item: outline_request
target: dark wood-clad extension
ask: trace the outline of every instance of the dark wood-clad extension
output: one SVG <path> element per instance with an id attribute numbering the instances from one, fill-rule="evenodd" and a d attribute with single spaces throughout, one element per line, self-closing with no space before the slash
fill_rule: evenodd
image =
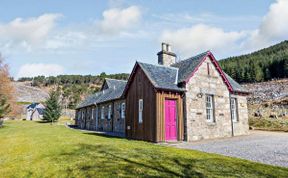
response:
<path id="1" fill-rule="evenodd" d="M 182 141 L 184 136 L 183 121 L 183 100 L 181 94 L 176 92 L 165 92 L 155 88 L 150 81 L 143 70 L 138 66 L 136 67 L 131 75 L 130 81 L 126 94 L 126 134 L 127 138 L 140 140 L 144 140 L 154 142 L 161 142 L 165 141 L 165 122 L 164 107 L 165 98 L 170 99 L 175 99 L 177 102 L 177 131 L 178 141 Z M 139 123 L 138 113 L 139 111 L 139 99 L 143 99 L 143 123 Z"/>

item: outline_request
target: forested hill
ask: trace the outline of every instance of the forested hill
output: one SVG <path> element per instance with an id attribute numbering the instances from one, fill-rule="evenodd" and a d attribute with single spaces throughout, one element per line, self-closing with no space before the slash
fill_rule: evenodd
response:
<path id="1" fill-rule="evenodd" d="M 36 87 L 44 91 L 49 91 L 56 88 L 61 94 L 62 100 L 64 102 L 66 102 L 62 104 L 71 109 L 74 109 L 79 103 L 83 99 L 88 95 L 97 92 L 100 88 L 105 78 L 119 79 L 123 80 L 127 80 L 130 75 L 125 73 L 115 74 L 105 74 L 104 72 L 99 75 L 63 75 L 46 77 L 44 76 L 39 76 L 31 78 L 27 77 L 18 79 L 17 82 L 27 84 L 33 87 Z M 21 87 L 20 90 L 23 89 L 23 87 Z M 18 91 L 23 92 L 24 91 Z"/>
<path id="2" fill-rule="evenodd" d="M 273 79 L 280 78 L 284 78 L 288 77 L 288 41 L 283 41 L 283 42 L 267 48 L 254 52 L 250 54 L 234 57 L 230 57 L 226 59 L 220 60 L 219 62 L 224 71 L 237 81 L 240 83 L 246 83 L 266 81 Z"/>

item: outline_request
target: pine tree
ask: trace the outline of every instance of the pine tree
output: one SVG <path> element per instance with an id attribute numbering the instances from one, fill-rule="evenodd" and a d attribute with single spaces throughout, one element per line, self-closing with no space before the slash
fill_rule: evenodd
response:
<path id="1" fill-rule="evenodd" d="M 11 111 L 10 104 L 7 103 L 7 99 L 2 95 L 0 93 L 0 119 L 2 118 Z"/>
<path id="2" fill-rule="evenodd" d="M 61 115 L 61 106 L 59 100 L 59 93 L 55 91 L 51 91 L 53 92 L 50 92 L 49 97 L 46 101 L 45 103 L 46 107 L 44 111 L 43 120 L 53 123 L 53 122 L 58 120 Z"/>

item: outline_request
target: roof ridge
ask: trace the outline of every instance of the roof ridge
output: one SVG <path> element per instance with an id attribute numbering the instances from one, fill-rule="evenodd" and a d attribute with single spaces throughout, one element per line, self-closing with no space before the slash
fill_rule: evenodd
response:
<path id="1" fill-rule="evenodd" d="M 178 61 L 179 62 L 175 62 L 174 64 L 171 65 L 177 64 L 190 60 L 190 59 L 198 57 L 202 55 L 207 54 L 211 51 L 209 50 L 206 51 L 201 53 L 195 56 L 192 56 L 186 59 Z"/>
<path id="2" fill-rule="evenodd" d="M 177 70 L 179 69 L 176 67 L 170 66 L 166 66 L 158 64 L 145 63 L 143 62 L 136 61 L 137 63 L 144 64 L 152 65 L 158 67 L 169 68 Z"/>
<path id="3" fill-rule="evenodd" d="M 118 81 L 127 82 L 127 80 L 117 79 L 109 78 L 105 78 L 105 80 L 114 80 Z"/>

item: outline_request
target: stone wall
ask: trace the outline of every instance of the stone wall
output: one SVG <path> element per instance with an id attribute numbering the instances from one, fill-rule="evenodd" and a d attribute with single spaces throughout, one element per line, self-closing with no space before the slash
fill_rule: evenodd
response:
<path id="1" fill-rule="evenodd" d="M 249 130 L 248 115 L 247 101 L 247 97 L 245 96 L 235 95 L 231 95 L 231 97 L 233 97 L 237 99 L 238 115 L 238 120 L 237 122 L 233 122 L 234 134 L 235 136 L 248 134 Z"/>
<path id="2" fill-rule="evenodd" d="M 226 85 L 210 59 L 211 58 L 207 58 L 202 64 L 187 84 L 186 87 L 187 91 L 186 94 L 187 130 L 187 140 L 189 141 L 205 139 L 221 137 L 228 137 L 232 136 L 232 128 L 231 119 L 230 104 L 229 91 Z M 248 130 L 247 117 L 247 105 L 246 110 L 244 105 L 239 112 L 239 123 L 236 123 L 235 127 L 237 135 L 246 134 Z M 213 95 L 214 101 L 214 122 L 208 122 L 206 118 L 207 118 L 206 109 L 206 95 Z M 240 104 L 244 102 L 244 97 L 239 97 Z M 208 73 L 208 67 L 207 62 L 209 65 L 209 76 Z"/>
<path id="3" fill-rule="evenodd" d="M 82 129 L 92 130 L 112 132 L 119 132 L 124 133 L 125 131 L 125 118 L 121 118 L 121 104 L 126 102 L 124 101 L 126 100 L 118 100 L 106 103 L 97 105 L 97 107 L 95 106 L 91 106 L 83 108 L 80 109 L 76 111 L 75 118 L 75 123 L 78 127 Z M 109 105 L 111 105 L 111 117 L 112 118 L 108 119 L 108 115 Z M 102 107 L 104 107 L 104 119 L 101 118 Z"/>
<path id="4" fill-rule="evenodd" d="M 108 109 L 110 104 L 112 108 L 113 111 L 113 102 L 108 102 L 110 103 L 101 104 L 97 105 L 99 113 L 98 126 L 98 130 L 100 131 L 104 131 L 111 132 L 112 130 L 112 122 L 113 114 L 111 113 L 112 114 L 110 119 L 108 119 Z M 101 117 L 102 113 L 103 112 L 102 107 L 104 107 L 104 116 L 103 120 Z"/>
<path id="5" fill-rule="evenodd" d="M 125 131 L 125 118 L 121 118 L 121 104 L 126 102 L 124 101 L 126 100 L 118 100 L 120 101 L 115 101 L 114 104 L 114 108 L 113 113 L 114 111 L 113 117 L 114 115 L 113 120 L 113 131 L 115 132 L 119 132 L 124 133 Z"/>

